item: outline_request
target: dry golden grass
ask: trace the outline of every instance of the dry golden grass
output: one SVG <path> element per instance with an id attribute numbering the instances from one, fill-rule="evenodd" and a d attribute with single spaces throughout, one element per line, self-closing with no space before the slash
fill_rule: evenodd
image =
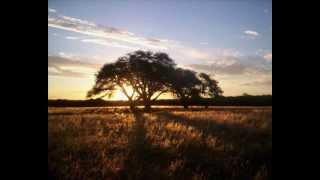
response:
<path id="1" fill-rule="evenodd" d="M 131 113 L 128 109 L 94 108 L 48 108 L 48 151 L 49 173 L 53 179 L 271 179 L 272 141 L 272 108 L 242 108 L 232 107 L 230 108 L 200 109 L 185 110 L 176 108 L 170 109 L 157 109 L 150 113 L 139 112 Z"/>

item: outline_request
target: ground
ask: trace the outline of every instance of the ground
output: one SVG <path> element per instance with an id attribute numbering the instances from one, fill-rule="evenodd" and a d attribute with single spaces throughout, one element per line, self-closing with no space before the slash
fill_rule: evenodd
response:
<path id="1" fill-rule="evenodd" d="M 248 179 L 271 179 L 272 175 L 271 167 L 272 155 L 272 107 L 210 107 L 209 109 L 197 108 L 186 110 L 178 108 L 159 108 L 147 113 L 139 111 L 133 113 L 125 108 L 48 108 L 48 175 L 53 179 Z"/>

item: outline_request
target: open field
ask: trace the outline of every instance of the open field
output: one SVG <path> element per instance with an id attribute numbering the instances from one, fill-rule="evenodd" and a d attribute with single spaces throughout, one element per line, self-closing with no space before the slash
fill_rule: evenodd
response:
<path id="1" fill-rule="evenodd" d="M 272 107 L 210 107 L 209 109 L 195 108 L 187 110 L 167 107 L 168 108 L 158 108 L 148 113 L 140 111 L 133 113 L 124 108 L 48 108 L 48 170 L 53 179 L 191 179 L 241 179 L 245 180 L 256 179 L 271 179 L 272 175 L 271 169 L 272 153 Z"/>

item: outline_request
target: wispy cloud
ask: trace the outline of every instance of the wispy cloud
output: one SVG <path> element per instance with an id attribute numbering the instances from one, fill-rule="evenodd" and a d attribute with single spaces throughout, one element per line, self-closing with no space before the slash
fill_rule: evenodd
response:
<path id="1" fill-rule="evenodd" d="M 272 79 L 268 79 L 264 80 L 256 81 L 245 83 L 241 84 L 244 86 L 272 86 Z"/>
<path id="2" fill-rule="evenodd" d="M 98 69 L 101 65 L 99 64 L 95 64 L 71 59 L 72 55 L 67 55 L 61 52 L 59 56 L 48 56 L 48 75 L 50 76 L 54 76 L 73 77 L 82 78 L 87 77 L 94 74 Z"/>
<path id="3" fill-rule="evenodd" d="M 185 57 L 190 58 L 194 60 L 205 60 L 210 58 L 210 54 L 203 51 L 198 50 L 193 48 L 188 48 L 184 47 L 176 50 L 178 50 L 178 52 L 183 56 L 187 56 Z"/>
<path id="4" fill-rule="evenodd" d="M 272 50 L 264 49 L 258 49 L 255 54 L 259 56 L 263 57 L 263 59 L 267 62 L 272 62 Z"/>
<path id="5" fill-rule="evenodd" d="M 200 50 L 195 48 L 189 47 L 182 46 L 178 47 L 172 49 L 174 50 L 168 51 L 168 52 L 176 57 L 177 60 L 181 60 L 182 63 L 192 62 L 203 63 L 210 63 L 213 61 L 220 60 L 226 57 L 237 57 L 241 55 L 242 55 L 239 51 L 234 49 L 216 48 L 212 48 L 205 50 Z"/>
<path id="6" fill-rule="evenodd" d="M 271 62 L 272 60 L 272 53 L 268 53 L 263 56 L 266 61 Z"/>
<path id="7" fill-rule="evenodd" d="M 64 38 L 76 40 L 80 42 L 125 49 L 135 50 L 138 49 L 145 49 L 160 50 L 169 54 L 179 65 L 199 71 L 216 74 L 220 76 L 231 77 L 232 81 L 236 81 L 239 79 L 250 77 L 257 77 L 258 79 L 247 81 L 238 81 L 238 86 L 245 82 L 248 87 L 250 83 L 260 84 L 255 81 L 262 82 L 261 77 L 271 77 L 271 72 L 272 70 L 269 63 L 270 55 L 265 54 L 271 51 L 266 51 L 260 52 L 254 56 L 246 56 L 234 49 L 217 48 L 213 49 L 201 50 L 196 48 L 185 46 L 181 43 L 173 40 L 151 37 L 153 38 L 141 37 L 131 32 L 108 26 L 102 26 L 86 20 L 55 14 L 48 16 L 48 26 L 51 27 L 87 35 L 81 38 L 74 36 L 68 36 Z M 75 57 L 74 55 L 65 53 L 60 53 L 58 57 L 54 58 L 48 56 L 49 65 L 48 67 L 49 75 L 72 77 L 77 77 L 92 76 L 93 72 L 97 70 L 100 65 L 87 63 L 80 58 Z M 243 33 L 248 37 L 253 38 L 260 35 L 257 31 L 248 30 Z M 92 69 L 89 71 L 78 71 L 82 68 Z M 201 45 L 207 45 L 207 42 L 200 42 Z M 57 58 L 63 58 L 63 60 L 57 60 Z M 99 62 L 105 62 L 105 60 L 99 60 Z M 92 61 L 95 57 L 91 57 Z"/>
<path id="8" fill-rule="evenodd" d="M 139 48 L 135 47 L 126 45 L 113 41 L 109 39 L 107 40 L 108 39 L 92 38 L 92 39 L 76 37 L 72 36 L 67 36 L 64 38 L 71 40 L 80 40 L 81 42 L 88 43 L 96 44 L 98 45 L 111 47 L 120 48 L 128 49 L 132 50 L 136 50 Z"/>
<path id="9" fill-rule="evenodd" d="M 209 63 L 195 64 L 190 64 L 183 67 L 188 68 L 194 70 L 198 72 L 204 72 L 209 74 L 219 81 L 220 85 L 228 95 L 235 94 L 239 93 L 239 91 L 245 92 L 249 92 L 254 94 L 261 93 L 261 88 L 264 93 L 272 93 L 272 69 L 270 65 L 264 60 L 263 56 L 237 56 L 239 57 L 231 56 L 227 57 L 222 57 Z"/>
<path id="10" fill-rule="evenodd" d="M 204 72 L 216 74 L 221 75 L 230 75 L 235 76 L 233 75 L 258 74 L 269 74 L 272 70 L 270 66 L 270 64 L 264 64 L 265 60 L 264 61 L 264 57 L 258 56 L 233 56 L 227 55 L 229 56 L 221 56 L 216 59 L 209 61 L 205 62 L 207 63 L 192 64 L 186 65 L 189 67 L 198 71 L 204 71 Z"/>
<path id="11" fill-rule="evenodd" d="M 72 40 L 76 40 L 80 38 L 78 37 L 71 36 L 67 36 L 64 38 Z"/>
<path id="12" fill-rule="evenodd" d="M 87 76 L 84 73 L 72 71 L 73 70 L 63 69 L 58 66 L 54 67 L 48 67 L 48 76 L 59 76 L 66 77 L 83 78 Z"/>
<path id="13" fill-rule="evenodd" d="M 202 71 L 211 73 L 215 74 L 219 74 L 236 75 L 243 74 L 246 70 L 247 68 L 241 64 L 239 63 L 234 63 L 229 65 L 213 63 L 211 64 L 193 64 L 189 65 L 189 67 L 198 71 Z"/>
<path id="14" fill-rule="evenodd" d="M 243 32 L 244 34 L 250 37 L 254 37 L 252 38 L 259 36 L 259 33 L 255 31 L 251 30 L 247 30 Z"/>
<path id="15" fill-rule="evenodd" d="M 103 38 L 107 39 L 111 39 L 128 43 L 139 47 L 140 46 L 148 48 L 163 50 L 168 49 L 167 44 L 168 40 L 164 39 L 152 38 L 146 38 L 138 36 L 131 32 L 125 30 L 121 30 L 117 28 L 98 25 L 92 22 L 72 17 L 60 15 L 50 15 L 49 13 L 48 20 L 48 26 L 51 27 L 65 30 L 79 33 L 95 37 Z"/>
<path id="16" fill-rule="evenodd" d="M 62 52 L 57 53 L 60 55 L 58 57 L 69 59 L 72 59 L 76 60 L 80 59 L 73 54 Z"/>
<path id="17" fill-rule="evenodd" d="M 255 87 L 262 86 L 272 88 L 272 74 L 270 73 L 266 73 L 264 74 L 260 74 L 250 81 L 243 83 L 240 85 L 245 86 Z"/>
<path id="18" fill-rule="evenodd" d="M 100 45 L 105 46 L 113 47 L 122 48 L 134 50 L 138 49 L 137 48 L 124 45 L 117 43 L 118 42 L 109 41 L 101 39 L 83 39 L 80 41 L 87 43 L 91 43 Z"/>
<path id="19" fill-rule="evenodd" d="M 160 50 L 168 53 L 176 59 L 178 63 L 183 62 L 198 60 L 205 61 L 214 59 L 215 57 L 219 57 L 221 53 L 231 53 L 224 49 L 214 50 L 209 52 L 203 51 L 195 48 L 182 45 L 181 43 L 174 40 L 152 37 L 153 38 L 146 37 L 142 37 L 138 36 L 134 33 L 130 32 L 126 30 L 121 30 L 117 28 L 105 26 L 101 26 L 89 21 L 72 17 L 60 15 L 54 14 L 56 15 L 49 15 L 48 20 L 48 26 L 51 27 L 79 33 L 90 36 L 84 39 L 83 38 L 79 39 L 81 42 L 95 44 L 105 46 L 134 50 L 141 49 L 146 50 L 150 49 L 155 50 Z M 67 37 L 67 39 L 75 39 L 77 38 Z M 204 45 L 209 43 L 207 42 L 201 42 Z"/>
<path id="20" fill-rule="evenodd" d="M 52 13 L 56 13 L 58 11 L 54 10 L 56 9 L 48 8 L 48 11 Z"/>

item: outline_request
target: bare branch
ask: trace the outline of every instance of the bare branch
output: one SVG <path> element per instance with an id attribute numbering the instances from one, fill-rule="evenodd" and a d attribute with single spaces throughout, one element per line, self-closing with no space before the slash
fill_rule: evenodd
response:
<path id="1" fill-rule="evenodd" d="M 154 101 L 162 94 L 166 92 L 167 91 L 162 91 L 153 99 L 151 100 Z"/>

